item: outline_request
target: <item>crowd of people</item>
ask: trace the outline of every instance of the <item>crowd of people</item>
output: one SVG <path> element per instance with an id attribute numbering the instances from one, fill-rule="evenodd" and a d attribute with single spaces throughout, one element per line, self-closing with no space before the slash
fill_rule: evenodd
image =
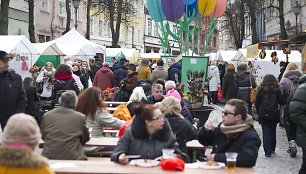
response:
<path id="1" fill-rule="evenodd" d="M 4 136 L 3 145 L 0 149 L 0 165 L 6 167 L 16 167 L 7 163 L 1 157 L 7 153 L 14 155 L 19 149 L 24 153 L 28 153 L 34 158 L 38 158 L 41 162 L 35 166 L 38 170 L 51 172 L 43 159 L 32 152 L 40 139 L 44 140 L 42 155 L 49 159 L 80 160 L 87 160 L 84 147 L 91 137 L 100 137 L 103 133 L 103 126 L 119 129 L 126 122 L 115 117 L 106 109 L 103 91 L 109 88 L 118 88 L 114 98 L 125 102 L 132 117 L 130 126 L 119 141 L 111 156 L 111 160 L 126 165 L 129 161 L 127 155 L 139 155 L 146 159 L 154 159 L 162 155 L 162 148 L 169 148 L 174 149 L 177 156 L 187 162 L 191 162 L 186 144 L 189 140 L 197 140 L 205 146 L 210 144 L 213 148 L 212 153 L 207 156 L 208 160 L 226 163 L 226 152 L 237 152 L 237 167 L 252 167 L 256 165 L 261 140 L 254 127 L 252 108 L 253 104 L 257 111 L 258 119 L 263 131 L 263 145 L 266 158 L 275 153 L 276 141 L 276 126 L 283 117 L 288 139 L 289 147 L 288 152 L 293 158 L 296 154 L 296 144 L 303 148 L 303 164 L 299 173 L 305 173 L 306 163 L 305 154 L 305 111 L 303 95 L 306 88 L 304 84 L 306 78 L 293 62 L 288 64 L 280 81 L 270 74 L 265 75 L 262 82 L 257 85 L 246 64 L 238 64 L 236 73 L 234 64 L 219 64 L 211 62 L 208 69 L 207 80 L 211 102 L 217 104 L 217 88 L 222 88 L 225 104 L 221 123 L 215 126 L 209 119 L 202 125 L 198 125 L 194 119 L 190 102 L 184 98 L 182 92 L 177 86 L 181 81 L 181 65 L 172 58 L 168 59 L 168 71 L 163 68 L 164 62 L 160 58 L 153 67 L 148 59 L 142 59 L 138 66 L 123 58 L 118 61 L 112 57 L 112 67 L 100 57 L 86 61 L 78 58 L 72 61 L 68 58 L 55 69 L 51 62 L 47 62 L 40 71 L 27 78 L 22 82 L 21 76 L 9 69 L 8 62 L 10 58 L 6 52 L 0 50 L 0 121 Z M 255 103 L 250 103 L 250 89 L 257 87 L 258 91 Z M 39 101 L 43 101 L 51 103 L 40 108 L 34 103 Z M 21 166 L 28 167 L 28 163 L 21 162 Z M 23 124 L 18 130 L 18 121 Z M 36 119 L 36 124 L 30 116 Z M 23 131 L 32 131 L 27 134 Z M 7 148 L 13 148 L 7 152 Z M 25 134 L 30 137 L 24 138 Z"/>

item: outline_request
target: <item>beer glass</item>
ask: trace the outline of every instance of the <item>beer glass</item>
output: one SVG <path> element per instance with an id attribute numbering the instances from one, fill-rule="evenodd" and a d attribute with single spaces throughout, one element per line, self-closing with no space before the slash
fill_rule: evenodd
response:
<path id="1" fill-rule="evenodd" d="M 236 169 L 236 159 L 238 154 L 234 152 L 229 152 L 225 153 L 226 155 L 227 164 L 227 168 L 229 172 L 234 172 Z"/>

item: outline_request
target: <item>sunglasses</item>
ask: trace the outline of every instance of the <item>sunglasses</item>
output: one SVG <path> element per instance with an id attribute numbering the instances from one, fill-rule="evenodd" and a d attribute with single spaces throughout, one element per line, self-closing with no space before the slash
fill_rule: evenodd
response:
<path id="1" fill-rule="evenodd" d="M 236 116 L 237 114 L 225 111 L 222 111 L 222 114 L 225 116 L 232 115 Z"/>

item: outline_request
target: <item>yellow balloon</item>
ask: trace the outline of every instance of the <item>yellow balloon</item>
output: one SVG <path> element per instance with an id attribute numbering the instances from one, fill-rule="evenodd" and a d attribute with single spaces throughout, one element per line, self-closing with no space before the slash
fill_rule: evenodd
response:
<path id="1" fill-rule="evenodd" d="M 198 10 L 201 15 L 205 16 L 209 16 L 215 9 L 217 0 L 198 0 Z"/>

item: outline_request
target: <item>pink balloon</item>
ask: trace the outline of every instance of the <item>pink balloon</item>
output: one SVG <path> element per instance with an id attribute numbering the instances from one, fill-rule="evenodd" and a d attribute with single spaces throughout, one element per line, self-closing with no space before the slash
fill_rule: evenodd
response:
<path id="1" fill-rule="evenodd" d="M 210 17 L 214 16 L 216 18 L 221 17 L 224 13 L 225 12 L 227 3 L 226 0 L 217 0 L 216 8 L 215 11 L 213 11 L 210 15 Z"/>

